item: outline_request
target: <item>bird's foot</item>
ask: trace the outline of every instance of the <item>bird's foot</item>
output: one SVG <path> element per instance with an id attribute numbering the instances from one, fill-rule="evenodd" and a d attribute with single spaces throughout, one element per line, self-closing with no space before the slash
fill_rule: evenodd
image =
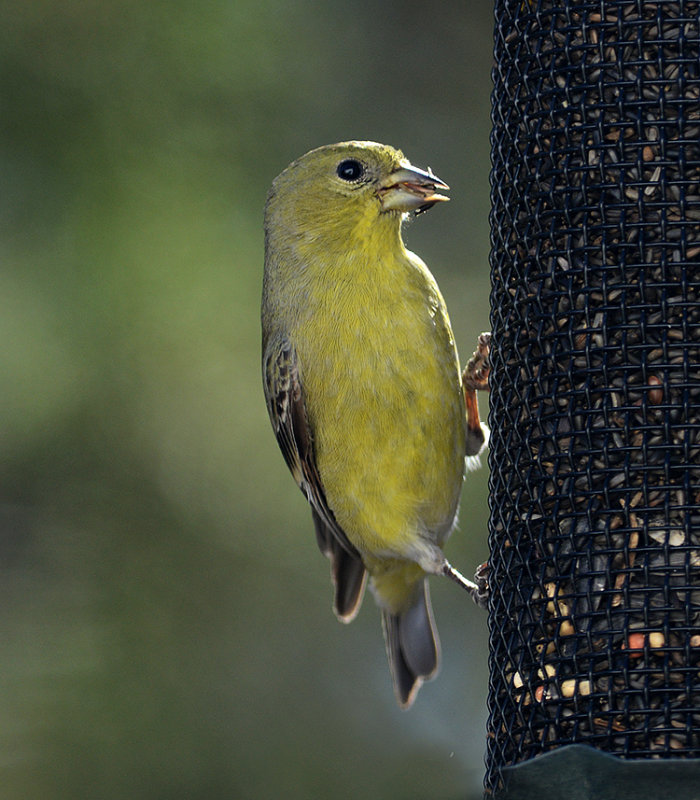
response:
<path id="1" fill-rule="evenodd" d="M 477 348 L 468 362 L 462 374 L 462 379 L 465 390 L 479 391 L 477 390 L 489 391 L 489 385 L 488 381 L 490 372 L 490 361 L 489 357 L 491 336 L 491 332 L 484 332 L 479 335 L 477 344 Z"/>
<path id="2" fill-rule="evenodd" d="M 449 578 L 459 585 L 468 592 L 476 604 L 482 607 L 486 607 L 489 593 L 487 576 L 488 574 L 488 566 L 486 562 L 477 569 L 475 576 L 476 582 L 469 580 L 453 567 L 449 562 L 445 561 L 442 568 L 442 574 Z"/>
<path id="3" fill-rule="evenodd" d="M 488 429 L 481 423 L 478 406 L 477 395 L 478 390 L 489 391 L 490 362 L 489 358 L 491 333 L 481 333 L 478 339 L 477 348 L 463 371 L 462 376 L 467 423 L 466 456 L 477 455 L 483 448 L 488 436 Z"/>
<path id="4" fill-rule="evenodd" d="M 490 568 L 488 562 L 484 562 L 477 567 L 475 574 L 475 580 L 477 588 L 477 592 L 471 596 L 480 608 L 487 608 L 490 594 L 489 578 Z"/>

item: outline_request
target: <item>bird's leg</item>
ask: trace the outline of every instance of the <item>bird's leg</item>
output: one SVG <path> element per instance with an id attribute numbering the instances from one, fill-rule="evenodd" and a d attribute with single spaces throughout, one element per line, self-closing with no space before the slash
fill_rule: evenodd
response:
<path id="1" fill-rule="evenodd" d="M 482 564 L 477 570 L 475 575 L 476 583 L 466 578 L 445 559 L 442 568 L 442 574 L 449 578 L 459 585 L 468 592 L 476 604 L 481 607 L 486 607 L 489 595 L 488 578 L 487 580 L 488 568 L 486 563 Z"/>
<path id="2" fill-rule="evenodd" d="M 478 337 L 477 348 L 468 362 L 462 374 L 467 420 L 467 455 L 478 454 L 485 441 L 488 430 L 485 431 L 480 419 L 476 391 L 489 391 L 490 358 L 489 360 L 491 333 L 485 332 Z M 475 583 L 466 579 L 446 561 L 443 571 L 445 575 L 461 585 L 469 592 L 475 602 L 481 607 L 486 607 L 489 595 L 488 565 L 486 561 L 478 567 L 475 574 Z"/>
<path id="3" fill-rule="evenodd" d="M 467 455 L 478 454 L 487 438 L 480 419 L 476 391 L 489 391 L 489 384 L 490 364 L 489 357 L 491 334 L 487 332 L 479 335 L 477 348 L 462 373 L 462 377 L 467 419 Z"/>

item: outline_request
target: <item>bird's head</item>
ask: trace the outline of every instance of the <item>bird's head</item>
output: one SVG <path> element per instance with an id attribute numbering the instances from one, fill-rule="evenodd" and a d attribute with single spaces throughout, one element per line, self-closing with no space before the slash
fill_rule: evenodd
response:
<path id="1" fill-rule="evenodd" d="M 346 230 L 375 224 L 380 220 L 399 227 L 401 219 L 409 212 L 419 213 L 448 198 L 438 192 L 450 188 L 431 172 L 414 167 L 399 150 L 376 142 L 352 141 L 315 148 L 288 166 L 274 181 L 268 198 L 267 219 L 287 220 L 288 233 L 307 233 L 336 230 L 342 225 Z"/>

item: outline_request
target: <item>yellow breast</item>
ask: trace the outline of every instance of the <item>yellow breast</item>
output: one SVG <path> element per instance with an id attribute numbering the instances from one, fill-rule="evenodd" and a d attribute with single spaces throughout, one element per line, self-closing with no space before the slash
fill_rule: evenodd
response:
<path id="1" fill-rule="evenodd" d="M 329 505 L 351 541 L 361 552 L 406 555 L 419 534 L 439 543 L 448 535 L 456 511 L 463 473 L 466 426 L 457 355 L 445 306 L 434 280 L 421 260 L 401 248 L 401 253 L 360 264 L 358 256 L 346 255 L 357 263 L 336 264 L 309 296 L 307 313 L 301 315 L 293 335 L 300 364 L 308 414 L 314 437 L 315 457 Z"/>

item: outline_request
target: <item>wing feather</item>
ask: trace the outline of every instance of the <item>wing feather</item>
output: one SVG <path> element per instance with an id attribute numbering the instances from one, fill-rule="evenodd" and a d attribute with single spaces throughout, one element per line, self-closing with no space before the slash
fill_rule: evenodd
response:
<path id="1" fill-rule="evenodd" d="M 360 555 L 336 520 L 328 504 L 314 457 L 313 438 L 306 410 L 296 353 L 287 339 L 283 339 L 275 346 L 267 348 L 264 363 L 265 393 L 269 415 L 282 453 L 291 472 L 311 506 L 319 549 L 331 562 L 331 573 L 335 590 L 334 611 L 341 620 L 348 622 L 353 619 L 359 609 L 364 591 L 367 575 Z"/>

